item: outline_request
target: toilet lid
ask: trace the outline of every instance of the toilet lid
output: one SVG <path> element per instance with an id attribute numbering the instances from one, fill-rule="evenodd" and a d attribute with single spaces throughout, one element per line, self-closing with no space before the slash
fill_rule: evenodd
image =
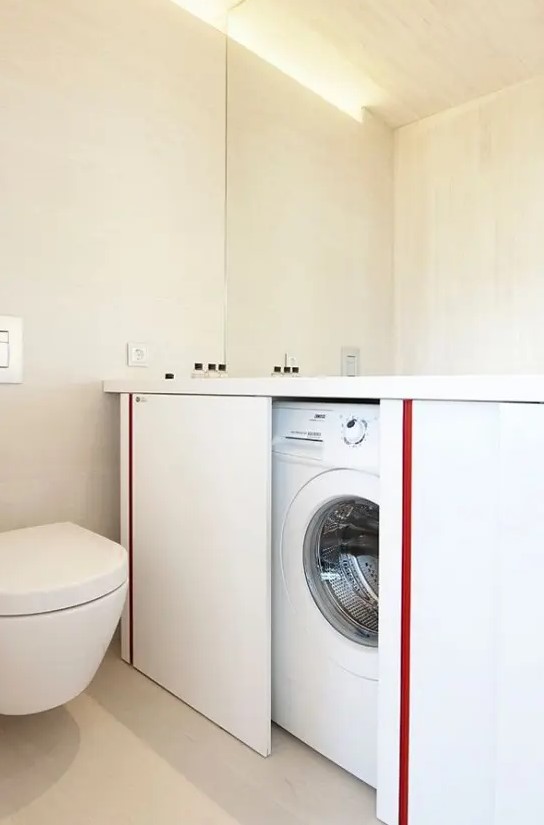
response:
<path id="1" fill-rule="evenodd" d="M 128 562 L 126 550 L 119 544 L 71 523 L 58 523 L 0 533 L 0 616 L 27 615 L 50 612 L 80 605 L 104 596 L 121 586 L 128 578 Z"/>

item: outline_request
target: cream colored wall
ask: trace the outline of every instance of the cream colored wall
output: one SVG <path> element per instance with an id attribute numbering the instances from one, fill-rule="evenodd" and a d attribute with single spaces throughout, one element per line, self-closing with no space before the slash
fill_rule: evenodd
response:
<path id="1" fill-rule="evenodd" d="M 0 529 L 68 518 L 114 537 L 118 531 L 117 410 L 115 400 L 101 394 L 103 377 L 146 373 L 125 367 L 125 342 L 147 340 L 153 353 L 149 377 L 169 369 L 186 374 L 195 357 L 219 359 L 223 345 L 224 153 L 224 37 L 166 0 L 48 0 L 44 2 L 0 1 L 0 112 L 0 313 L 22 315 L 25 323 L 25 382 L 19 386 L 0 385 Z"/>
<path id="2" fill-rule="evenodd" d="M 544 165 L 544 80 L 538 79 L 398 130 L 396 134 L 396 207 L 395 236 L 396 324 L 397 333 L 396 364 L 398 372 L 434 373 L 541 372 L 544 367 L 544 222 L 543 217 Z"/>
<path id="3" fill-rule="evenodd" d="M 227 274 L 228 278 L 227 348 L 230 372 L 237 375 L 268 374 L 287 351 L 297 356 L 303 374 L 339 374 L 341 345 L 361 347 L 361 370 L 367 374 L 392 370 L 392 187 L 393 131 L 369 114 L 361 125 L 236 43 L 229 43 L 228 82 Z"/>

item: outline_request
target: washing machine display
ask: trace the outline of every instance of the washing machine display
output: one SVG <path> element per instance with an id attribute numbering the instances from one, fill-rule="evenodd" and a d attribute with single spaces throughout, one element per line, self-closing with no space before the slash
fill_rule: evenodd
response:
<path id="1" fill-rule="evenodd" d="M 379 505 L 363 498 L 342 498 L 328 503 L 315 514 L 309 525 L 304 542 L 303 559 L 305 576 L 315 603 L 323 615 L 337 631 L 355 642 L 377 647 L 378 641 L 379 570 Z"/>

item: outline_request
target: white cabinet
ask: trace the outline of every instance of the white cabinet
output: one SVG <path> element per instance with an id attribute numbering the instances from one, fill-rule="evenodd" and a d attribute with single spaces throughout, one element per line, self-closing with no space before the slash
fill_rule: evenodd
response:
<path id="1" fill-rule="evenodd" d="M 389 825 L 503 825 L 544 822 L 544 644 L 544 405 L 485 402 L 386 401 L 381 403 L 380 508 L 380 625 L 378 759 L 378 816 Z M 131 594 L 123 621 L 123 656 L 147 675 L 262 754 L 270 753 L 271 630 L 270 581 L 271 398 L 250 396 L 124 395 L 122 399 L 122 539 L 131 557 Z"/>
<path id="2" fill-rule="evenodd" d="M 544 600 L 541 593 L 544 580 L 544 409 L 542 405 L 446 402 L 414 403 L 412 497 L 409 762 L 408 783 L 408 825 L 510 825 L 514 822 L 544 822 L 544 715 L 542 711 L 544 692 Z"/>
<path id="3" fill-rule="evenodd" d="M 154 395 L 133 395 L 124 397 L 122 462 L 128 471 L 123 498 L 124 539 L 130 550 L 132 569 L 132 594 L 124 625 L 124 655 L 135 667 L 263 755 L 270 753 L 271 629 L 270 596 L 270 550 L 271 402 L 269 398 Z"/>

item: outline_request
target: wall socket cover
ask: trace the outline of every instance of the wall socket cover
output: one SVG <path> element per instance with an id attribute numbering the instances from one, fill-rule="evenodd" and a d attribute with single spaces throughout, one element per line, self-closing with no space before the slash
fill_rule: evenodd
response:
<path id="1" fill-rule="evenodd" d="M 133 367 L 147 367 L 149 364 L 149 348 L 146 343 L 136 342 L 129 342 L 127 345 L 127 365 Z"/>

